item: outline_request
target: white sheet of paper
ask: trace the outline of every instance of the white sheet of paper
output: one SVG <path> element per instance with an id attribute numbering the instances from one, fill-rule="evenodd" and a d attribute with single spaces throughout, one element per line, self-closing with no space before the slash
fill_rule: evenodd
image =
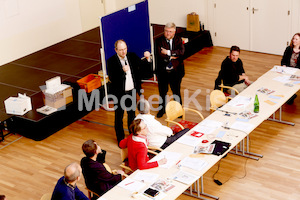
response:
<path id="1" fill-rule="evenodd" d="M 144 172 L 142 171 L 138 171 L 134 177 L 135 180 L 147 182 L 153 182 L 157 180 L 159 176 L 158 174 Z"/>
<path id="2" fill-rule="evenodd" d="M 241 95 L 237 96 L 228 102 L 226 105 L 234 107 L 247 107 L 251 102 L 252 98 L 251 97 L 239 96 Z"/>
<path id="3" fill-rule="evenodd" d="M 118 184 L 116 185 L 130 191 L 138 191 L 143 187 L 146 185 L 140 181 L 135 180 L 127 177 L 128 178 L 126 178 Z"/>
<path id="4" fill-rule="evenodd" d="M 193 146 L 193 147 L 198 145 L 202 140 L 202 137 L 198 138 L 192 136 L 186 135 L 185 135 L 181 137 L 174 142 L 177 142 L 185 145 L 192 146 Z"/>
<path id="5" fill-rule="evenodd" d="M 56 93 L 64 90 L 69 87 L 69 85 L 63 84 L 60 85 L 54 88 L 47 88 L 45 91 L 45 93 L 51 94 L 55 94 Z"/>
<path id="6" fill-rule="evenodd" d="M 220 128 L 223 124 L 223 122 L 221 122 L 214 120 L 210 120 L 206 119 L 204 120 L 197 125 L 199 125 L 209 127 L 216 128 Z"/>
<path id="7" fill-rule="evenodd" d="M 290 74 L 294 74 L 296 73 L 298 69 L 296 68 L 288 67 L 278 66 L 274 66 L 271 70 L 271 71 L 275 71 L 276 72 Z"/>
<path id="8" fill-rule="evenodd" d="M 163 165 L 158 166 L 160 167 L 169 169 L 167 168 L 169 168 L 175 164 L 175 163 L 179 161 L 179 160 L 182 155 L 181 153 L 172 152 L 166 151 L 162 151 L 161 153 L 156 156 L 152 159 L 150 160 L 153 161 L 157 161 L 163 159 L 165 157 L 167 159 L 167 163 Z"/>
<path id="9" fill-rule="evenodd" d="M 183 170 L 179 170 L 172 178 L 175 180 L 185 184 L 190 185 L 195 182 L 198 178 L 198 176 L 192 174 L 184 171 Z"/>
<path id="10" fill-rule="evenodd" d="M 280 76 L 273 78 L 273 80 L 284 83 L 286 83 L 290 82 L 289 78 L 291 77 L 287 75 L 283 75 L 285 76 Z"/>
<path id="11" fill-rule="evenodd" d="M 231 126 L 230 128 L 235 129 L 242 130 L 240 131 L 251 132 L 249 131 L 253 130 L 254 126 L 253 124 L 237 121 L 235 121 Z"/>
<path id="12" fill-rule="evenodd" d="M 185 157 L 179 164 L 184 167 L 186 167 L 199 171 L 203 170 L 208 164 L 209 163 L 205 161 L 198 158 Z"/>
<path id="13" fill-rule="evenodd" d="M 210 134 L 216 130 L 218 128 L 214 127 L 204 126 L 201 124 L 199 124 L 195 126 L 193 130 L 206 134 Z"/>

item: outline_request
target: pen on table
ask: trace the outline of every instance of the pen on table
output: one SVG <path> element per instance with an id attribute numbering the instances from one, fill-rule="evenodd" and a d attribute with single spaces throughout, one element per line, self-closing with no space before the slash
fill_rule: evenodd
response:
<path id="1" fill-rule="evenodd" d="M 180 160 L 175 164 L 177 165 L 182 161 Z"/>
<path id="2" fill-rule="evenodd" d="M 131 182 L 130 182 L 124 185 L 126 186 L 135 182 L 133 181 Z"/>

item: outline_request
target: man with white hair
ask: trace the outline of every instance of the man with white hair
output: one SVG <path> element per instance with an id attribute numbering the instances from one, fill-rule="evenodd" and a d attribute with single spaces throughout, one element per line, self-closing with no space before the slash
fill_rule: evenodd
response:
<path id="1" fill-rule="evenodd" d="M 183 78 L 185 73 L 184 68 L 183 57 L 185 50 L 181 37 L 175 35 L 176 31 L 176 25 L 173 23 L 167 23 L 164 28 L 164 35 L 160 37 L 155 40 L 155 51 L 156 73 L 158 81 L 158 86 L 160 97 L 160 109 L 157 115 L 158 119 L 163 116 L 165 112 L 166 101 L 166 97 L 168 90 L 169 84 L 172 91 L 174 99 L 175 100 L 182 104 L 181 94 L 180 90 L 182 78 Z"/>
<path id="2" fill-rule="evenodd" d="M 80 191 L 76 185 L 76 183 L 80 180 L 82 172 L 82 170 L 79 164 L 75 162 L 73 162 L 66 167 L 64 171 L 64 176 L 61 177 L 58 181 L 54 189 L 51 200 L 89 200 L 82 191 Z"/>
<path id="3" fill-rule="evenodd" d="M 135 119 L 142 119 L 145 124 L 146 124 L 149 131 L 147 135 L 147 138 L 149 142 L 149 146 L 158 147 L 162 149 L 164 149 L 175 141 L 180 137 L 186 133 L 189 129 L 185 129 L 173 135 L 172 129 L 168 127 L 163 125 L 158 121 L 156 120 L 154 116 L 150 114 L 150 105 L 148 101 L 144 99 L 142 99 L 137 103 L 137 108 L 139 112 Z"/>

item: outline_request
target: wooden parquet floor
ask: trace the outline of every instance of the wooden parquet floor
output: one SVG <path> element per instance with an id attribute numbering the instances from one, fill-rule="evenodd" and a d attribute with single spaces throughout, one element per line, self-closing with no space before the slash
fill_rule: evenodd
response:
<path id="1" fill-rule="evenodd" d="M 97 141 L 103 149 L 107 150 L 106 161 L 113 169 L 118 169 L 120 162 L 120 151 L 117 145 L 113 126 L 114 120 L 114 112 L 101 109 L 91 113 L 42 141 L 34 141 L 18 135 L 11 135 L 6 137 L 4 142 L 0 142 L 0 194 L 5 194 L 9 200 L 39 200 L 44 193 L 52 192 L 57 180 L 63 175 L 63 170 L 66 165 L 74 161 L 79 162 L 84 155 L 81 149 L 82 143 L 90 138 Z M 219 170 L 214 177 L 224 183 L 221 187 L 214 183 L 212 177 L 218 168 L 218 164 L 212 167 L 204 176 L 205 192 L 219 197 L 223 200 L 234 200 L 238 199 L 249 200 L 282 200 L 300 200 L 300 132 L 298 128 L 300 124 L 300 111 L 296 108 L 300 107 L 300 99 L 298 96 L 293 105 L 283 105 L 283 120 L 295 122 L 295 126 L 287 125 L 269 121 L 265 121 L 250 134 L 250 151 L 261 154 L 265 156 L 257 161 L 230 154 L 219 163 Z M 221 63 L 229 52 L 229 48 L 214 47 L 204 48 L 204 49 L 185 60 L 186 74 L 182 83 L 182 93 L 186 88 L 191 94 L 201 88 L 201 93 L 196 97 L 202 108 L 202 113 L 206 117 L 210 114 L 206 107 L 207 98 L 214 85 L 214 81 L 220 68 Z M 246 72 L 253 81 L 272 67 L 280 64 L 281 56 L 272 55 L 246 51 L 242 51 L 240 57 L 243 61 Z M 158 94 L 157 84 L 153 83 L 143 83 L 146 98 L 153 94 Z M 83 177 L 78 184 L 79 188 L 87 194 Z M 195 199 L 186 195 L 181 195 L 178 200 Z M 188 113 L 187 120 L 198 120 L 195 116 Z M 192 102 L 188 107 L 195 108 Z M 164 124 L 165 115 L 160 121 Z M 124 128 L 128 126 L 124 120 Z"/>

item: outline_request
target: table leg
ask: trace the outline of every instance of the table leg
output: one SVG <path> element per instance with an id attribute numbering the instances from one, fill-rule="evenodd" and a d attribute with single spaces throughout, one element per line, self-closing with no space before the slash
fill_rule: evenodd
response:
<path id="1" fill-rule="evenodd" d="M 230 152 L 231 154 L 238 155 L 243 157 L 250 158 L 256 160 L 260 160 L 258 159 L 263 157 L 263 155 L 258 154 L 250 152 L 249 149 L 250 149 L 249 146 L 249 142 L 250 140 L 249 135 L 247 135 L 246 140 L 246 151 L 245 148 L 245 137 L 240 143 L 240 145 L 239 150 L 237 146 L 232 150 Z M 255 156 L 257 157 L 254 157 Z"/>
<path id="2" fill-rule="evenodd" d="M 201 196 L 201 195 L 212 198 L 217 200 L 220 198 L 216 196 L 215 196 L 205 193 L 204 192 L 203 176 L 201 176 L 200 179 L 200 181 L 199 180 L 199 179 L 192 185 L 191 185 L 188 193 L 187 191 L 182 194 L 185 194 L 199 199 L 206 200 L 210 200 L 206 198 Z M 199 182 L 200 182 L 202 183 L 201 184 L 201 189 L 200 191 L 200 186 Z M 194 184 L 194 188 L 193 190 L 193 186 Z M 195 194 L 193 193 L 197 193 L 197 195 Z"/>
<path id="3" fill-rule="evenodd" d="M 273 121 L 281 123 L 290 125 L 294 126 L 295 124 L 295 123 L 284 121 L 282 119 L 282 107 L 280 107 L 279 112 L 279 119 L 276 119 L 275 116 L 276 111 L 273 115 L 271 119 L 271 117 L 267 119 L 270 121 Z"/>

